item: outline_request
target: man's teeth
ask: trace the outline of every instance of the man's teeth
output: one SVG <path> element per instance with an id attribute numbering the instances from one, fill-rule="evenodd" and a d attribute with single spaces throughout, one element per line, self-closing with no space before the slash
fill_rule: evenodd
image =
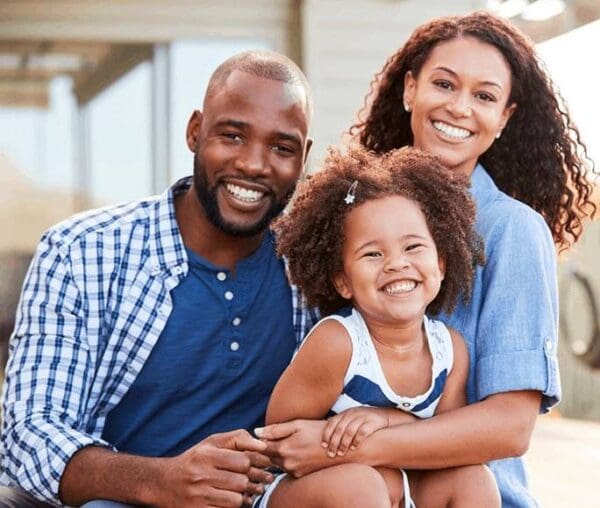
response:
<path id="1" fill-rule="evenodd" d="M 465 129 L 460 128 L 452 126 L 442 122 L 437 121 L 433 123 L 434 128 L 439 131 L 450 137 L 458 139 L 464 139 L 470 136 L 471 132 Z"/>
<path id="2" fill-rule="evenodd" d="M 418 282 L 414 281 L 398 281 L 400 282 L 395 282 L 385 286 L 384 291 L 388 294 L 392 295 L 406 293 L 411 291 L 416 288 Z"/>
<path id="3" fill-rule="evenodd" d="M 233 196 L 242 201 L 249 202 L 255 202 L 260 200 L 264 196 L 264 192 L 254 190 L 245 188 L 234 184 L 228 183 L 225 187 Z"/>

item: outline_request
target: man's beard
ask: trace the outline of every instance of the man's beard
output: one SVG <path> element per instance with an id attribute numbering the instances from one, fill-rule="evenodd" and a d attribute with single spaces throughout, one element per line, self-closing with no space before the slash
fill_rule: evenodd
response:
<path id="1" fill-rule="evenodd" d="M 262 217 L 255 223 L 242 225 L 228 222 L 223 218 L 219 208 L 217 193 L 218 184 L 210 188 L 205 169 L 195 156 L 194 161 L 194 185 L 198 199 L 205 212 L 206 216 L 213 225 L 224 233 L 232 236 L 243 237 L 251 237 L 263 232 L 270 225 L 271 221 L 283 211 L 290 199 L 295 189 L 296 182 L 291 188 L 279 201 L 272 193 L 268 197 L 271 202 L 270 206 Z"/>

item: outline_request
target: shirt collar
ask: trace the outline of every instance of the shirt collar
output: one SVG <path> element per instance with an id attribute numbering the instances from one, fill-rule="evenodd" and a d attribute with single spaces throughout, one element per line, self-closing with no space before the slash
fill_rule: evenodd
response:
<path id="1" fill-rule="evenodd" d="M 483 205 L 493 200 L 499 191 L 499 190 L 491 177 L 481 164 L 477 164 L 471 176 L 471 193 L 480 210 Z"/>
<path id="2" fill-rule="evenodd" d="M 154 213 L 150 215 L 151 219 L 149 233 L 150 237 L 149 248 L 150 259 L 153 264 L 153 271 L 164 271 L 176 266 L 187 264 L 187 256 L 176 218 L 175 207 L 175 197 L 190 188 L 193 178 L 189 176 L 179 180 L 159 196 L 154 205 Z"/>

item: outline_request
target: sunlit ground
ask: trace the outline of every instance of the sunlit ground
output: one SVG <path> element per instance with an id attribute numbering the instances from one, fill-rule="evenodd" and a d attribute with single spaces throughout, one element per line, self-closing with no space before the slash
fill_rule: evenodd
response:
<path id="1" fill-rule="evenodd" d="M 598 493 L 600 478 L 600 423 L 569 419 L 557 416 L 550 415 L 538 418 L 530 448 L 526 456 L 526 460 L 530 474 L 530 486 L 542 508 L 600 508 L 600 497 Z"/>

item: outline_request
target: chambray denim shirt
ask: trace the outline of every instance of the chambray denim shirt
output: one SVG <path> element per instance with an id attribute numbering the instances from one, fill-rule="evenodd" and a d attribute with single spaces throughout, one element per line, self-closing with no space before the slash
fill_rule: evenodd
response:
<path id="1" fill-rule="evenodd" d="M 10 341 L 10 354 L 3 391 L 3 417 L 0 450 L 0 485 L 19 486 L 41 499 L 60 506 L 58 491 L 60 479 L 68 461 L 80 449 L 89 445 L 111 447 L 101 436 L 107 414 L 123 397 L 138 375 L 165 326 L 172 309 L 171 291 L 188 274 L 188 259 L 175 217 L 174 196 L 190 187 L 191 178 L 184 178 L 160 196 L 78 215 L 52 228 L 43 236 L 28 272 L 17 312 L 15 329 Z M 305 310 L 298 290 L 292 285 L 293 324 L 298 344 L 319 317 L 314 312 Z"/>
<path id="2" fill-rule="evenodd" d="M 546 412 L 559 401 L 561 392 L 556 352 L 558 323 L 557 271 L 555 249 L 549 229 L 541 216 L 529 207 L 500 191 L 484 168 L 478 164 L 471 178 L 472 193 L 477 205 L 476 227 L 485 242 L 486 265 L 477 269 L 471 301 L 466 305 L 461 304 L 451 316 L 438 316 L 462 334 L 469 346 L 470 366 L 467 388 L 468 403 L 472 403 L 497 393 L 522 390 L 536 390 L 542 393 L 540 412 Z M 489 465 L 496 477 L 502 496 L 502 507 L 509 508 L 538 506 L 527 489 L 527 477 L 522 458 L 493 461 Z"/>

